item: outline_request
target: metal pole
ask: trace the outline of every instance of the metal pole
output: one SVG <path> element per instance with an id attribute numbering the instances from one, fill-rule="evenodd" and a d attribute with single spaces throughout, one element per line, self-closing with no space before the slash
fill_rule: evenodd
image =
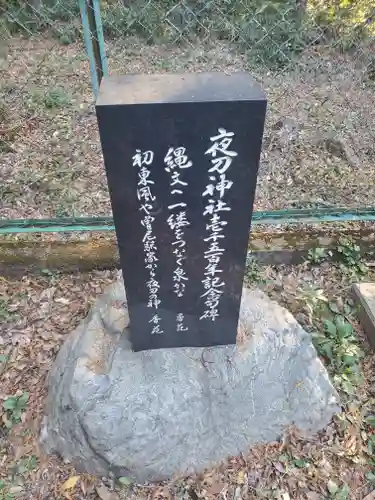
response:
<path id="1" fill-rule="evenodd" d="M 95 15 L 94 4 L 94 0 L 86 0 L 86 9 L 91 36 L 91 39 L 95 63 L 95 67 L 97 76 L 98 88 L 99 88 L 104 73 L 103 72 L 101 53 L 100 47 L 98 39 L 98 35 Z"/>
<path id="2" fill-rule="evenodd" d="M 79 4 L 80 8 L 83 31 L 85 44 L 89 60 L 90 69 L 93 92 L 96 98 L 98 94 L 100 81 L 98 76 L 97 69 L 97 63 L 94 51 L 94 34 L 91 29 L 89 17 L 90 11 L 93 12 L 93 10 L 87 4 L 86 0 L 79 0 Z"/>
<path id="3" fill-rule="evenodd" d="M 101 16 L 100 0 L 93 0 L 93 10 L 95 21 L 97 39 L 100 56 L 101 62 L 101 69 L 104 76 L 108 74 L 108 66 L 107 62 L 105 46 Z"/>

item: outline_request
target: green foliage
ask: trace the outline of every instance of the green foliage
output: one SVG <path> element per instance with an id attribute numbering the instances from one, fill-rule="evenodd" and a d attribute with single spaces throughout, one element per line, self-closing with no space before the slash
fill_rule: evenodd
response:
<path id="1" fill-rule="evenodd" d="M 40 2 L 29 0 L 0 0 L 0 6 L 4 12 L 5 27 L 10 34 L 17 32 L 22 32 L 27 35 L 47 29 L 52 29 L 52 31 L 58 29 L 56 22 L 70 22 L 75 19 L 79 18 L 79 5 L 77 0 L 44 0 Z"/>
<path id="2" fill-rule="evenodd" d="M 57 281 L 59 278 L 59 271 L 57 270 L 43 269 L 42 268 L 40 272 L 42 276 L 43 276 L 48 280 L 51 285 L 54 285 Z"/>
<path id="3" fill-rule="evenodd" d="M 102 17 L 104 32 L 107 36 L 116 38 L 126 35 L 135 35 L 143 37 L 151 44 L 159 39 L 180 42 L 196 38 L 225 40 L 233 43 L 248 54 L 252 63 L 279 67 L 288 64 L 308 45 L 318 39 L 324 40 L 331 39 L 334 45 L 346 50 L 366 36 L 371 36 L 371 0 L 336 0 L 332 3 L 321 0 L 308 0 L 306 9 L 294 0 L 187 0 L 180 2 L 173 0 L 155 0 L 151 2 L 144 0 L 136 0 L 132 2 L 102 2 Z"/>
<path id="4" fill-rule="evenodd" d="M 325 360 L 328 367 L 333 375 L 334 381 L 339 388 L 346 394 L 351 395 L 355 394 L 355 387 L 362 382 L 362 378 L 360 366 L 360 362 L 363 356 L 363 352 L 359 346 L 351 324 L 344 316 L 336 315 L 332 320 L 326 319 L 324 323 L 324 331 L 313 334 L 313 340 L 318 352 Z"/>
<path id="5" fill-rule="evenodd" d="M 130 10 L 120 4 L 107 6 L 107 8 L 103 8 L 101 13 L 104 36 L 111 38 L 117 38 L 125 36 L 130 36 L 137 35 L 145 39 L 150 43 L 154 43 L 159 39 L 165 38 L 165 34 L 166 28 L 164 18 L 165 12 L 159 10 L 150 2 L 143 6 L 136 2 Z"/>
<path id="6" fill-rule="evenodd" d="M 38 460 L 35 455 L 31 455 L 22 458 L 10 468 L 10 473 L 8 477 L 8 481 L 0 480 L 0 500 L 10 500 L 19 497 L 20 493 L 24 490 L 23 486 L 25 479 L 29 474 L 31 472 L 37 469 L 38 465 Z"/>
<path id="7" fill-rule="evenodd" d="M 303 50 L 307 40 L 303 22 L 294 0 L 270 0 L 266 2 L 259 0 L 205 0 L 178 2 L 174 0 L 148 2 L 143 0 L 134 1 L 128 9 L 119 3 L 102 2 L 102 22 L 105 35 L 115 38 L 126 35 L 135 35 L 143 37 L 150 43 L 160 40 L 166 40 L 178 43 L 196 38 L 225 40 L 234 43 L 241 49 L 248 52 L 253 62 L 280 66 L 289 62 L 292 57 Z"/>
<path id="8" fill-rule="evenodd" d="M 361 277 L 366 275 L 368 271 L 368 268 L 366 264 L 363 260 L 361 254 L 361 250 L 358 244 L 357 246 L 350 238 L 341 237 L 339 240 L 337 251 L 341 269 L 352 277 L 355 278 Z"/>
<path id="9" fill-rule="evenodd" d="M 313 285 L 305 285 L 304 287 L 297 290 L 296 297 L 303 307 L 307 313 L 310 324 L 312 324 L 313 316 L 316 315 L 320 316 L 325 309 L 328 301 L 324 294 L 323 290 Z"/>
<path id="10" fill-rule="evenodd" d="M 0 124 L 1 124 L 7 121 L 8 111 L 6 103 L 1 99 L 0 100 Z"/>
<path id="11" fill-rule="evenodd" d="M 333 46 L 349 49 L 364 38 L 375 35 L 372 0 L 335 0 L 328 2 L 321 0 L 309 0 L 305 9 L 304 3 L 293 0 L 186 0 L 182 2 L 175 0 L 132 0 L 101 0 L 101 17 L 105 36 L 118 39 L 128 36 L 140 36 L 150 43 L 165 41 L 177 43 L 190 42 L 196 39 L 224 40 L 234 44 L 242 51 L 248 54 L 251 64 L 266 65 L 280 67 L 291 63 L 311 42 L 331 40 Z M 49 29 L 62 44 L 71 44 L 81 35 L 80 18 L 78 1 L 74 0 L 0 0 L 0 4 L 5 12 L 3 29 L 9 33 L 21 30 L 25 35 Z"/>
<path id="12" fill-rule="evenodd" d="M 345 237 L 340 237 L 335 253 L 341 269 L 352 278 L 358 278 L 366 275 L 368 271 L 368 267 L 362 258 L 360 246 L 354 243 L 352 239 Z M 321 264 L 322 262 L 330 257 L 332 257 L 334 252 L 328 251 L 323 248 L 316 247 L 309 250 L 308 253 L 307 262 L 313 265 Z"/>
<path id="13" fill-rule="evenodd" d="M 36 91 L 31 96 L 31 102 L 34 107 L 40 105 L 42 105 L 49 109 L 60 108 L 71 105 L 71 97 L 64 89 L 59 87 L 57 87 L 48 89 L 46 92 Z"/>
<path id="14" fill-rule="evenodd" d="M 339 500 L 346 500 L 349 498 L 350 490 L 347 484 L 344 483 L 340 488 L 333 480 L 329 480 L 327 484 L 327 489 L 330 495 L 330 499 Z"/>
<path id="15" fill-rule="evenodd" d="M 365 38 L 374 36 L 375 32 L 375 16 L 373 0 L 332 0 L 328 2 L 324 0 L 309 0 L 308 5 L 310 14 L 314 21 L 325 30 L 326 36 L 335 39 L 337 46 L 344 50 L 351 49 Z"/>
<path id="16" fill-rule="evenodd" d="M 304 458 L 297 458 L 290 454 L 292 453 L 288 452 L 282 454 L 278 457 L 278 461 L 282 463 L 286 468 L 293 468 L 301 469 L 309 467 L 311 465 L 310 461 Z"/>
<path id="17" fill-rule="evenodd" d="M 0 138 L 0 153 L 10 153 L 13 151 L 12 147 L 9 143 L 8 141 L 5 141 Z"/>
<path id="18" fill-rule="evenodd" d="M 71 24 L 65 24 L 58 27 L 60 28 L 53 33 L 54 38 L 58 40 L 62 45 L 69 45 L 75 42 L 81 38 L 80 28 L 74 24 L 70 23 Z"/>
<path id="19" fill-rule="evenodd" d="M 11 312 L 8 307 L 8 300 L 6 297 L 2 297 L 1 299 L 0 297 L 0 323 L 1 321 L 5 321 L 10 318 Z"/>
<path id="20" fill-rule="evenodd" d="M 365 476 L 367 480 L 371 482 L 375 482 L 375 471 L 372 471 L 367 473 L 366 474 Z"/>
<path id="21" fill-rule="evenodd" d="M 29 397 L 29 393 L 24 392 L 19 395 L 10 396 L 3 401 L 3 407 L 7 412 L 8 419 L 6 425 L 9 428 L 11 428 L 13 424 L 19 423 L 22 417 L 22 413 L 26 410 Z"/>
<path id="22" fill-rule="evenodd" d="M 250 285 L 255 284 L 260 284 L 265 282 L 264 278 L 262 277 L 261 270 L 256 260 L 251 254 L 252 253 L 248 253 L 246 258 L 245 279 L 246 283 Z"/>
<path id="23" fill-rule="evenodd" d="M 7 491 L 8 488 L 4 480 L 0 480 L 0 500 L 12 500 L 15 498 L 15 494 L 11 493 Z"/>
<path id="24" fill-rule="evenodd" d="M 70 97 L 63 88 L 52 88 L 47 91 L 44 95 L 43 99 L 44 105 L 48 108 L 57 108 L 66 106 L 71 104 L 71 99 Z"/>
<path id="25" fill-rule="evenodd" d="M 308 251 L 308 256 L 307 261 L 311 264 L 316 265 L 321 263 L 325 260 L 326 260 L 329 255 L 330 257 L 330 252 L 327 252 L 327 250 L 323 248 L 317 247 L 313 248 Z"/>
<path id="26" fill-rule="evenodd" d="M 12 476 L 14 477 L 20 475 L 26 474 L 33 471 L 37 468 L 38 464 L 38 460 L 36 456 L 35 455 L 31 455 L 20 459 L 13 467 L 12 470 Z"/>
<path id="27" fill-rule="evenodd" d="M 363 378 L 361 366 L 361 361 L 364 355 L 350 320 L 353 313 L 352 301 L 343 304 L 339 304 L 328 300 L 321 289 L 311 285 L 297 290 L 296 298 L 308 315 L 309 323 L 316 330 L 312 334 L 313 342 L 319 354 L 323 358 L 337 388 L 348 397 L 353 399 L 357 389 L 363 382 Z"/>
<path id="28" fill-rule="evenodd" d="M 121 487 L 123 487 L 123 488 L 132 486 L 134 483 L 134 482 L 131 478 L 124 476 L 118 478 L 118 482 Z"/>
<path id="29" fill-rule="evenodd" d="M 309 462 L 307 460 L 303 459 L 293 459 L 293 465 L 296 467 L 301 469 L 309 466 Z"/>

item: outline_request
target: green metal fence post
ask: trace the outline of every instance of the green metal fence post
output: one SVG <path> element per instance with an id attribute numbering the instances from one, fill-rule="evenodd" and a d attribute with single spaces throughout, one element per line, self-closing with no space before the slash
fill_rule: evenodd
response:
<path id="1" fill-rule="evenodd" d="M 101 63 L 101 68 L 103 76 L 108 74 L 108 67 L 106 55 L 106 51 L 105 47 L 103 29 L 101 17 L 101 13 L 100 0 L 92 0 L 93 4 L 93 12 L 95 21 L 96 35 L 99 51 Z"/>
<path id="2" fill-rule="evenodd" d="M 90 26 L 90 16 L 94 18 L 94 10 L 89 4 L 90 0 L 79 0 L 79 4 L 83 29 L 84 39 L 87 52 L 89 60 L 90 69 L 93 92 L 96 98 L 98 94 L 100 82 L 97 65 L 97 59 L 94 48 L 95 44 L 95 31 L 97 30 L 92 31 L 92 20 Z M 100 56 L 99 59 L 101 61 Z M 101 68 L 101 62 L 100 65 Z"/>

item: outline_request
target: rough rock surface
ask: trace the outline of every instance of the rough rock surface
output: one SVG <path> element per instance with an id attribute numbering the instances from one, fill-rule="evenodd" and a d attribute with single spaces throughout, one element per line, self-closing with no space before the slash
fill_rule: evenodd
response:
<path id="1" fill-rule="evenodd" d="M 326 426 L 334 413 L 340 411 L 338 397 L 311 343 L 310 337 L 296 321 L 290 313 L 259 291 L 244 289 L 237 346 L 169 349 L 132 353 L 127 333 L 128 317 L 122 280 L 119 280 L 100 297 L 87 318 L 68 338 L 59 353 L 49 378 L 49 393 L 41 439 L 47 451 L 56 453 L 73 462 L 79 470 L 102 476 L 128 476 L 139 482 L 167 479 L 175 475 L 198 472 L 232 455 L 247 451 L 253 444 L 276 440 L 287 426 L 294 424 L 302 431 L 312 433 Z"/>

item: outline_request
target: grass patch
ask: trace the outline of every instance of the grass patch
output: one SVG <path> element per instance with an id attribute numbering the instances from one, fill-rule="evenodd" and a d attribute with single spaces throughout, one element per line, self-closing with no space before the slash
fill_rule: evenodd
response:
<path id="1" fill-rule="evenodd" d="M 46 92 L 37 91 L 32 93 L 30 97 L 31 102 L 34 107 L 43 106 L 48 109 L 61 108 L 72 105 L 72 97 L 64 88 L 58 87 L 48 89 Z"/>
<path id="2" fill-rule="evenodd" d="M 46 29 L 53 28 L 56 21 L 67 22 L 79 17 L 79 6 L 77 1 L 73 0 L 66 0 L 63 2 L 56 0 L 45 0 L 38 5 L 33 6 L 29 3 L 22 0 L 0 0 L 0 7 L 4 13 L 3 22 L 5 27 L 9 33 L 13 33 L 22 32 L 26 35 L 42 31 Z"/>
<path id="3" fill-rule="evenodd" d="M 64 23 L 58 25 L 56 30 L 53 30 L 52 34 L 53 38 L 57 40 L 63 45 L 69 45 L 81 39 L 82 37 L 81 33 L 82 29 L 79 23 Z"/>

